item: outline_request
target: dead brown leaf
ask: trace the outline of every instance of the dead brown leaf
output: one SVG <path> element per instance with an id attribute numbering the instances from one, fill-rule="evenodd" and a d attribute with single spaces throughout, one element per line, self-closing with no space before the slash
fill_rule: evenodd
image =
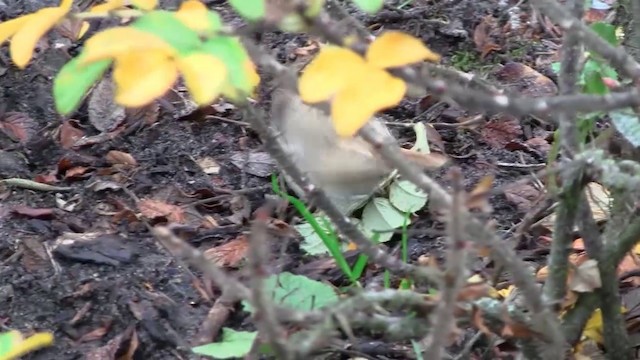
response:
<path id="1" fill-rule="evenodd" d="M 85 342 L 89 342 L 101 339 L 105 335 L 108 333 L 111 328 L 112 323 L 112 319 L 105 319 L 101 326 L 81 336 L 78 340 L 79 343 Z"/>
<path id="2" fill-rule="evenodd" d="M 162 201 L 151 199 L 142 199 L 136 204 L 141 214 L 147 218 L 151 219 L 166 218 L 168 221 L 176 223 L 185 223 L 185 217 L 184 210 L 179 206 L 169 204 Z"/>
<path id="3" fill-rule="evenodd" d="M 503 191 L 507 200 L 515 205 L 519 211 L 525 213 L 532 209 L 537 201 L 543 196 L 540 190 L 528 183 L 516 182 L 505 187 Z"/>
<path id="4" fill-rule="evenodd" d="M 204 251 L 204 256 L 217 265 L 221 267 L 236 267 L 246 257 L 249 246 L 248 239 L 243 234 L 222 245 L 210 248 Z"/>
<path id="5" fill-rule="evenodd" d="M 25 113 L 17 112 L 7 112 L 0 123 L 0 130 L 14 141 L 18 141 L 23 144 L 28 142 L 37 132 L 38 125 L 34 120 Z"/>
<path id="6" fill-rule="evenodd" d="M 497 51 L 501 49 L 501 47 L 495 43 L 492 35 L 496 32 L 497 28 L 497 24 L 496 20 L 493 16 L 489 15 L 484 17 L 474 30 L 473 38 L 476 48 L 481 54 L 481 58 L 485 57 L 492 51 Z"/>
<path id="7" fill-rule="evenodd" d="M 32 218 L 45 219 L 51 219 L 55 214 L 55 209 L 51 208 L 35 208 L 27 206 L 16 206 L 12 208 L 12 213 Z"/>
<path id="8" fill-rule="evenodd" d="M 125 109 L 126 119 L 128 124 L 134 124 L 138 122 L 141 122 L 146 125 L 151 125 L 155 123 L 158 119 L 160 107 L 157 101 L 155 101 L 150 104 L 146 106 L 138 108 L 129 108 Z"/>
<path id="9" fill-rule="evenodd" d="M 530 67 L 521 63 L 515 62 L 508 62 L 497 71 L 494 74 L 497 80 L 501 82 L 510 92 L 514 92 L 523 96 L 538 97 L 553 96 L 557 94 L 558 90 L 557 86 L 554 81 Z"/>
<path id="10" fill-rule="evenodd" d="M 401 148 L 401 151 L 408 159 L 426 169 L 432 170 L 437 169 L 445 165 L 449 161 L 448 157 L 442 154 L 436 153 L 424 153 L 408 149 Z"/>
<path id="11" fill-rule="evenodd" d="M 125 165 L 133 167 L 137 166 L 137 162 L 134 157 L 130 154 L 125 152 L 114 150 L 112 150 L 107 153 L 105 158 L 107 162 L 113 165 Z"/>
<path id="12" fill-rule="evenodd" d="M 480 132 L 484 141 L 492 147 L 500 149 L 505 147 L 510 142 L 521 137 L 523 133 L 522 128 L 518 119 L 509 115 L 503 114 L 493 118 L 483 126 Z"/>
<path id="13" fill-rule="evenodd" d="M 69 169 L 65 172 L 64 178 L 68 180 L 75 179 L 81 179 L 87 177 L 88 175 L 87 173 L 93 169 L 89 167 L 79 166 Z"/>
<path id="14" fill-rule="evenodd" d="M 98 130 L 102 133 L 110 132 L 122 124 L 126 117 L 125 108 L 115 103 L 114 98 L 114 94 L 115 86 L 111 77 L 106 75 L 103 79 L 101 79 L 91 92 L 88 103 L 88 113 L 90 123 Z"/>
<path id="15" fill-rule="evenodd" d="M 84 131 L 74 126 L 76 120 L 65 120 L 59 129 L 60 142 L 62 147 L 66 149 L 70 149 L 81 139 L 85 136 Z"/>

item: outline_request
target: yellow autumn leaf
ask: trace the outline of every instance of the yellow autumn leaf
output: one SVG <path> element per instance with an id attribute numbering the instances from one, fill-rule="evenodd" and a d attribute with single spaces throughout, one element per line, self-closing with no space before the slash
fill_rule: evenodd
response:
<path id="1" fill-rule="evenodd" d="M 46 34 L 52 27 L 66 16 L 68 10 L 64 8 L 45 8 L 40 10 L 33 14 L 23 26 L 13 35 L 10 47 L 10 52 L 13 62 L 21 69 L 25 68 L 32 56 L 35 47 L 40 38 Z"/>
<path id="2" fill-rule="evenodd" d="M 159 37 L 151 33 L 130 27 L 114 27 L 98 33 L 86 41 L 84 50 L 79 61 L 80 64 L 85 64 L 109 58 L 114 58 L 126 53 L 141 51 L 162 52 L 167 55 L 172 56 L 176 54 L 176 50 Z"/>
<path id="3" fill-rule="evenodd" d="M 14 19 L 0 23 L 0 44 L 3 43 L 11 37 L 27 23 L 35 14 L 30 14 Z"/>
<path id="4" fill-rule="evenodd" d="M 640 242 L 636 244 L 633 248 L 632 252 L 637 255 L 640 255 Z"/>
<path id="5" fill-rule="evenodd" d="M 300 76 L 298 85 L 301 98 L 304 102 L 311 103 L 317 103 L 327 100 L 351 83 L 353 79 L 360 77 L 364 71 L 368 71 L 366 63 L 362 57 L 351 50 L 333 46 L 328 46 L 321 49 L 319 53 L 305 69 L 302 75 Z"/>
<path id="6" fill-rule="evenodd" d="M 373 41 L 369 47 L 365 56 L 368 62 L 372 65 L 383 69 L 402 66 L 425 60 L 436 62 L 440 61 L 440 55 L 433 52 L 425 46 L 421 40 L 405 33 L 398 31 L 387 31 Z"/>
<path id="7" fill-rule="evenodd" d="M 515 289 L 515 285 L 511 285 L 504 289 L 498 290 L 497 291 L 497 295 L 501 297 L 502 299 L 506 299 Z"/>
<path id="8" fill-rule="evenodd" d="M 9 360 L 16 359 L 29 353 L 52 344 L 54 339 L 52 334 L 47 332 L 37 333 L 25 339 L 21 333 L 17 331 L 10 331 L 14 341 L 14 344 L 9 351 L 2 354 L 0 354 L 0 360 Z"/>
<path id="9" fill-rule="evenodd" d="M 355 79 L 337 94 L 334 99 L 331 108 L 332 119 L 337 133 L 343 137 L 350 137 L 355 135 L 371 118 L 378 111 L 389 108 L 398 104 L 402 99 L 406 92 L 406 84 L 400 79 L 392 76 L 386 71 L 369 66 L 366 67 L 370 68 L 358 78 Z"/>
<path id="10" fill-rule="evenodd" d="M 126 4 L 125 0 L 109 0 L 102 4 L 96 5 L 90 8 L 89 12 L 92 13 L 103 13 L 111 11 L 122 8 L 126 6 Z"/>
<path id="11" fill-rule="evenodd" d="M 155 0 L 131 0 L 131 3 L 136 7 L 142 10 L 143 10 L 147 11 L 152 10 L 157 7 L 159 1 Z"/>
<path id="12" fill-rule="evenodd" d="M 186 87 L 196 103 L 200 106 L 206 105 L 212 102 L 218 97 L 227 78 L 228 72 L 224 63 L 214 56 L 204 53 L 194 53 L 187 56 L 181 57 L 177 59 L 177 63 L 178 69 L 184 79 Z"/>
<path id="13" fill-rule="evenodd" d="M 210 24 L 209 16 L 207 7 L 199 1 L 195 0 L 188 0 L 183 2 L 178 10 L 174 15 L 187 26 L 196 31 L 203 32 L 209 30 Z"/>
<path id="14" fill-rule="evenodd" d="M 248 59 L 243 62 L 243 67 L 249 83 L 249 92 L 253 92 L 259 83 L 260 82 L 260 78 L 256 70 L 255 64 L 250 60 Z M 241 100 L 240 97 L 242 93 L 234 87 L 229 78 L 223 86 L 221 91 L 223 95 L 229 99 L 237 101 Z"/>
<path id="15" fill-rule="evenodd" d="M 73 4 L 73 0 L 62 0 L 59 6 L 59 8 L 65 9 L 67 12 L 71 10 Z"/>
<path id="16" fill-rule="evenodd" d="M 86 34 L 90 27 L 90 23 L 86 21 L 82 22 L 80 31 L 78 33 L 76 41 L 80 39 Z"/>
<path id="17" fill-rule="evenodd" d="M 113 79 L 116 85 L 115 98 L 116 103 L 126 107 L 140 107 L 148 104 L 155 99 L 160 97 L 170 89 L 178 78 L 178 71 L 176 63 L 163 51 L 156 50 L 154 51 L 141 51 L 128 53 L 118 56 L 115 60 L 113 75 Z"/>

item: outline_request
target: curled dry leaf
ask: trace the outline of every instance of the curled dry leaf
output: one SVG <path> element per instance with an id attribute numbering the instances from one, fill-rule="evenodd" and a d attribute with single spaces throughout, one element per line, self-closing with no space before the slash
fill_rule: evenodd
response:
<path id="1" fill-rule="evenodd" d="M 528 183 L 517 182 L 504 187 L 504 194 L 509 202 L 510 202 L 516 206 L 520 212 L 526 213 L 533 208 L 535 204 L 540 198 L 543 195 L 539 189 Z"/>
<path id="2" fill-rule="evenodd" d="M 138 201 L 137 206 L 142 215 L 150 219 L 165 218 L 171 222 L 180 223 L 185 223 L 185 215 L 183 209 L 179 206 L 168 204 L 159 200 L 149 199 L 143 199 Z"/>
<path id="3" fill-rule="evenodd" d="M 431 170 L 437 169 L 445 165 L 449 161 L 448 157 L 442 154 L 438 153 L 424 153 L 416 151 L 410 149 L 406 149 L 402 148 L 401 151 L 408 159 L 426 169 Z"/>
<path id="4" fill-rule="evenodd" d="M 261 177 L 267 177 L 276 169 L 276 161 L 266 152 L 256 152 L 248 154 L 244 152 L 236 152 L 230 156 L 231 163 L 241 170 L 245 171 L 249 174 Z"/>
<path id="5" fill-rule="evenodd" d="M 512 116 L 504 114 L 502 114 L 492 118 L 489 122 L 485 124 L 481 130 L 481 135 L 484 141 L 491 146 L 499 149 L 503 148 L 512 141 L 521 137 L 523 133 L 522 128 L 518 119 Z"/>
<path id="6" fill-rule="evenodd" d="M 484 17 L 474 30 L 473 38 L 476 48 L 481 54 L 482 59 L 492 51 L 498 51 L 502 48 L 493 40 L 494 36 L 499 35 L 500 32 L 497 26 L 496 19 L 489 15 Z"/>
<path id="7" fill-rule="evenodd" d="M 37 132 L 38 126 L 36 122 L 25 113 L 17 112 L 8 112 L 0 122 L 0 130 L 14 141 L 18 141 L 23 144 L 28 142 Z"/>
<path id="8" fill-rule="evenodd" d="M 60 141 L 62 148 L 69 149 L 73 148 L 76 143 L 85 136 L 84 131 L 74 126 L 76 120 L 65 120 L 59 129 Z"/>
<path id="9" fill-rule="evenodd" d="M 538 97 L 553 96 L 557 94 L 558 90 L 557 86 L 554 81 L 543 75 L 529 66 L 516 62 L 508 62 L 493 74 L 497 80 L 501 82 L 510 92 L 514 92 L 523 96 Z"/>
<path id="10" fill-rule="evenodd" d="M 593 259 L 588 259 L 581 264 L 570 274 L 568 287 L 572 290 L 579 293 L 592 292 L 596 289 L 601 287 L 602 284 L 597 261 Z"/>
<path id="11" fill-rule="evenodd" d="M 113 165 L 125 165 L 133 167 L 137 166 L 137 162 L 134 157 L 130 154 L 125 152 L 114 150 L 110 150 L 107 154 L 105 158 L 107 162 Z"/>
<path id="12" fill-rule="evenodd" d="M 115 86 L 111 77 L 107 76 L 100 80 L 91 93 L 88 103 L 88 110 L 89 120 L 94 127 L 101 132 L 108 132 L 119 126 L 125 119 L 125 108 L 115 103 L 114 98 Z"/>
<path id="13" fill-rule="evenodd" d="M 245 235 L 241 235 L 236 238 L 222 245 L 213 247 L 204 251 L 204 256 L 209 260 L 221 267 L 237 267 L 246 257 L 249 246 L 248 240 Z"/>
<path id="14" fill-rule="evenodd" d="M 608 190 L 600 184 L 595 182 L 591 182 L 585 187 L 586 196 L 595 221 L 600 222 L 605 221 L 609 216 L 609 206 L 611 199 Z M 555 223 L 556 217 L 555 212 L 541 221 L 541 225 L 552 228 Z"/>

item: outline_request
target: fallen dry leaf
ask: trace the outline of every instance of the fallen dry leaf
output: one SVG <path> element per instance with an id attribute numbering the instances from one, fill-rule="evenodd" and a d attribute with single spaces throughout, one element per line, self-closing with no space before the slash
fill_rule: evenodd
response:
<path id="1" fill-rule="evenodd" d="M 88 175 L 87 173 L 93 169 L 89 167 L 79 166 L 78 166 L 67 170 L 65 173 L 64 178 L 68 180 L 77 179 L 81 179 L 87 177 Z"/>
<path id="2" fill-rule="evenodd" d="M 537 201 L 543 195 L 539 189 L 528 183 L 516 182 L 505 187 L 503 191 L 507 200 L 515 205 L 519 211 L 525 213 L 532 209 Z"/>
<path id="3" fill-rule="evenodd" d="M 598 267 L 598 262 L 593 259 L 588 259 L 578 266 L 576 270 L 571 274 L 574 275 L 570 277 L 568 286 L 570 290 L 580 293 L 592 292 L 596 289 L 601 287 L 602 284 Z"/>
<path id="4" fill-rule="evenodd" d="M 37 132 L 38 126 L 36 122 L 25 113 L 17 112 L 7 112 L 0 122 L 0 130 L 14 141 L 18 141 L 23 144 L 27 143 Z"/>
<path id="5" fill-rule="evenodd" d="M 504 114 L 498 116 L 492 117 L 492 119 L 483 126 L 480 132 L 483 140 L 492 147 L 500 149 L 505 147 L 510 142 L 521 137 L 523 133 L 519 120 L 515 117 Z"/>
<path id="6" fill-rule="evenodd" d="M 112 150 L 107 153 L 105 158 L 107 162 L 113 165 L 125 165 L 133 167 L 137 166 L 137 162 L 134 157 L 130 154 L 125 152 L 114 150 Z"/>
<path id="7" fill-rule="evenodd" d="M 141 214 L 147 218 L 152 219 L 165 218 L 171 222 L 178 223 L 185 223 L 185 217 L 184 210 L 179 206 L 168 204 L 159 200 L 149 199 L 142 199 L 136 204 Z"/>
<path id="8" fill-rule="evenodd" d="M 535 97 L 540 97 L 553 96 L 557 94 L 558 90 L 557 86 L 554 81 L 543 75 L 529 66 L 516 62 L 508 62 L 502 66 L 499 70 L 493 73 L 497 80 L 501 82 L 508 91 L 519 94 L 523 96 Z"/>
<path id="9" fill-rule="evenodd" d="M 70 149 L 81 139 L 85 136 L 84 131 L 74 126 L 75 120 L 65 120 L 59 129 L 60 141 L 62 147 L 66 149 Z"/>
<path id="10" fill-rule="evenodd" d="M 497 51 L 501 49 L 499 45 L 494 42 L 493 36 L 497 31 L 497 24 L 496 20 L 493 16 L 489 15 L 484 17 L 480 23 L 476 27 L 473 34 L 473 38 L 476 48 L 481 54 L 481 58 L 485 57 L 492 51 Z"/>
<path id="11" fill-rule="evenodd" d="M 89 122 L 98 130 L 103 133 L 111 131 L 118 127 L 126 119 L 125 108 L 115 103 L 114 99 L 115 85 L 111 77 L 106 75 L 93 89 L 89 98 L 88 105 Z"/>
<path id="12" fill-rule="evenodd" d="M 53 217 L 55 213 L 55 209 L 51 208 L 35 208 L 27 206 L 16 206 L 12 208 L 12 213 L 32 218 L 45 219 L 49 219 Z"/>
<path id="13" fill-rule="evenodd" d="M 237 267 L 246 257 L 249 246 L 248 240 L 245 235 L 241 235 L 222 245 L 210 248 L 204 251 L 204 256 L 209 260 L 221 267 Z"/>

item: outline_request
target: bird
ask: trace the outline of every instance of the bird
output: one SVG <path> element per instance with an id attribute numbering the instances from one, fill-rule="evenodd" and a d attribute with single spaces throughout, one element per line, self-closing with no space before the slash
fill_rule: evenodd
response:
<path id="1" fill-rule="evenodd" d="M 285 150 L 299 169 L 308 176 L 312 184 L 321 188 L 341 213 L 348 215 L 363 205 L 379 189 L 394 170 L 379 157 L 370 144 L 360 137 L 342 137 L 337 134 L 328 111 L 320 106 L 314 106 L 304 103 L 300 97 L 293 89 L 277 88 L 272 92 L 271 111 L 272 122 L 281 135 L 285 146 Z M 375 116 L 369 123 L 378 131 L 391 136 L 390 130 Z M 289 186 L 299 197 L 304 198 L 304 192 L 292 182 L 288 174 L 283 174 Z"/>

